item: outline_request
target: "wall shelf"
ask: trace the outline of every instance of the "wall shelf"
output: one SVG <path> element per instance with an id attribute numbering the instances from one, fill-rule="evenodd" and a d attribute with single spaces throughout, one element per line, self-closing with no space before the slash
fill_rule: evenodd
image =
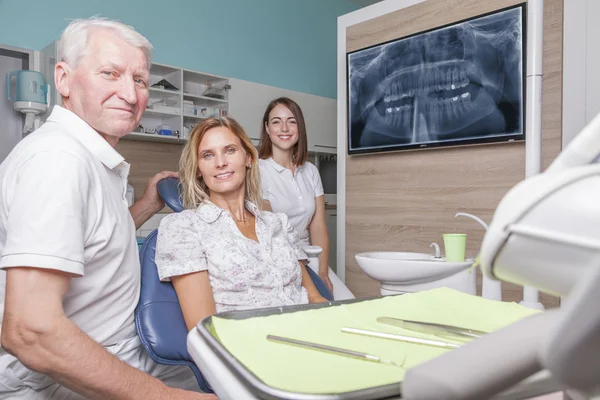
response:
<path id="1" fill-rule="evenodd" d="M 132 133 L 121 138 L 123 140 L 133 140 L 142 141 L 157 142 L 179 144 L 183 144 L 188 141 L 185 139 L 181 139 L 175 136 L 160 135 L 156 134 L 151 134 L 136 132 L 132 132 Z"/>
<path id="2" fill-rule="evenodd" d="M 192 119 L 197 120 L 202 120 L 207 118 L 209 117 L 205 117 L 196 115 L 192 115 L 184 114 L 184 118 Z"/>
<path id="3" fill-rule="evenodd" d="M 197 84 L 206 85 L 210 85 L 224 83 L 228 83 L 228 78 L 211 74 L 203 73 L 199 73 L 199 72 L 186 69 L 183 69 L 184 81 Z"/>
<path id="4" fill-rule="evenodd" d="M 164 96 L 165 95 L 168 97 L 181 95 L 181 91 L 177 91 L 159 88 L 149 87 L 148 89 L 151 95 L 151 96 L 155 96 L 158 97 L 158 95 Z"/>
<path id="5" fill-rule="evenodd" d="M 188 93 L 184 93 L 184 99 L 199 99 L 204 100 L 210 102 L 223 103 L 227 103 L 228 101 L 229 100 L 215 98 L 213 97 L 199 95 Z"/>
<path id="6" fill-rule="evenodd" d="M 159 76 L 164 76 L 169 75 L 175 72 L 180 72 L 180 69 L 176 67 L 171 66 L 164 64 L 156 63 L 152 63 L 150 70 L 150 74 L 152 75 Z"/>
<path id="7" fill-rule="evenodd" d="M 177 116 L 181 115 L 180 112 L 168 111 L 163 111 L 147 108 L 144 113 L 144 114 L 149 113 L 149 114 L 164 115 Z"/>

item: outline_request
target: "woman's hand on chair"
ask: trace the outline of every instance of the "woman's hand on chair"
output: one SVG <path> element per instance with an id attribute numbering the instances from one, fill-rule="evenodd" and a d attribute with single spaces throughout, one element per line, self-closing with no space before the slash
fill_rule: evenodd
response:
<path id="1" fill-rule="evenodd" d="M 328 300 L 319 294 L 317 295 L 311 296 L 310 295 L 308 299 L 310 304 L 315 303 L 328 302 Z"/>
<path id="2" fill-rule="evenodd" d="M 333 285 L 328 275 L 328 269 L 325 271 L 319 271 L 319 276 L 324 282 L 331 292 L 333 293 Z"/>

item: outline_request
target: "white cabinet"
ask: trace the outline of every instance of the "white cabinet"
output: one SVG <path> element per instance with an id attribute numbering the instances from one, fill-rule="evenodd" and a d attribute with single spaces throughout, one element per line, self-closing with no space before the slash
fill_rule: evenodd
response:
<path id="1" fill-rule="evenodd" d="M 140 127 L 134 132 L 122 139 L 179 143 L 184 143 L 187 139 L 186 133 L 202 119 L 213 116 L 227 115 L 229 111 L 228 78 L 157 63 L 153 63 L 150 70 L 148 106 L 140 122 Z M 58 56 L 55 41 L 42 50 L 42 66 L 44 74 L 51 84 L 52 104 L 62 105 L 61 99 L 54 87 L 54 69 Z M 156 129 L 162 125 L 177 134 L 174 135 L 159 135 Z"/>
<path id="2" fill-rule="evenodd" d="M 600 111 L 600 56 L 598 49 L 600 45 L 600 26 L 597 22 L 597 17 L 600 12 L 600 2 L 595 0 L 564 1 L 563 32 L 562 109 L 562 147 L 566 147 L 569 143 Z"/>
<path id="3" fill-rule="evenodd" d="M 257 83 L 231 78 L 231 89 L 229 95 L 229 115 L 238 121 L 244 128 L 254 144 L 258 144 L 260 140 L 261 125 L 264 112 L 269 102 L 279 97 L 288 97 L 297 102 L 301 108 L 303 112 L 307 128 L 308 150 L 315 153 L 337 153 L 337 124 L 337 105 L 336 100 Z"/>
<path id="4" fill-rule="evenodd" d="M 308 104 L 302 107 L 305 114 L 308 112 L 311 118 L 307 123 L 307 134 L 309 151 L 317 153 L 337 153 L 337 103 L 333 100 L 328 102 L 326 98 L 317 104 Z"/>

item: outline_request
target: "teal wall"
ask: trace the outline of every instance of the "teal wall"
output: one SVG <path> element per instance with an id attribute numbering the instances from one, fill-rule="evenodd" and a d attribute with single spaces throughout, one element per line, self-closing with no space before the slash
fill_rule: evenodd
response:
<path id="1" fill-rule="evenodd" d="M 345 0 L 173 0 L 169 1 L 145 0 L 0 0 L 0 44 L 32 49 L 41 49 L 57 38 L 71 19 L 98 15 L 119 20 L 133 26 L 154 44 L 154 61 L 190 69 L 251 81 L 331 98 L 336 98 L 336 77 L 337 17 L 355 10 L 357 6 Z"/>

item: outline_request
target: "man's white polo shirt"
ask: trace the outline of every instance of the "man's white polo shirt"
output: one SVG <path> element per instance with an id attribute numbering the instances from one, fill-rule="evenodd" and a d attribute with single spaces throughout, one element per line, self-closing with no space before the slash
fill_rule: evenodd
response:
<path id="1" fill-rule="evenodd" d="M 125 196 L 129 166 L 119 154 L 94 130 L 75 114 L 57 105 L 45 124 L 21 141 L 0 166 L 0 269 L 22 266 L 59 270 L 73 274 L 71 285 L 63 301 L 65 315 L 93 339 L 105 347 L 116 350 L 136 336 L 134 313 L 139 297 L 140 283 L 140 267 L 134 222 L 129 212 Z M 0 361 L 5 357 L 12 357 L 2 353 Z"/>

